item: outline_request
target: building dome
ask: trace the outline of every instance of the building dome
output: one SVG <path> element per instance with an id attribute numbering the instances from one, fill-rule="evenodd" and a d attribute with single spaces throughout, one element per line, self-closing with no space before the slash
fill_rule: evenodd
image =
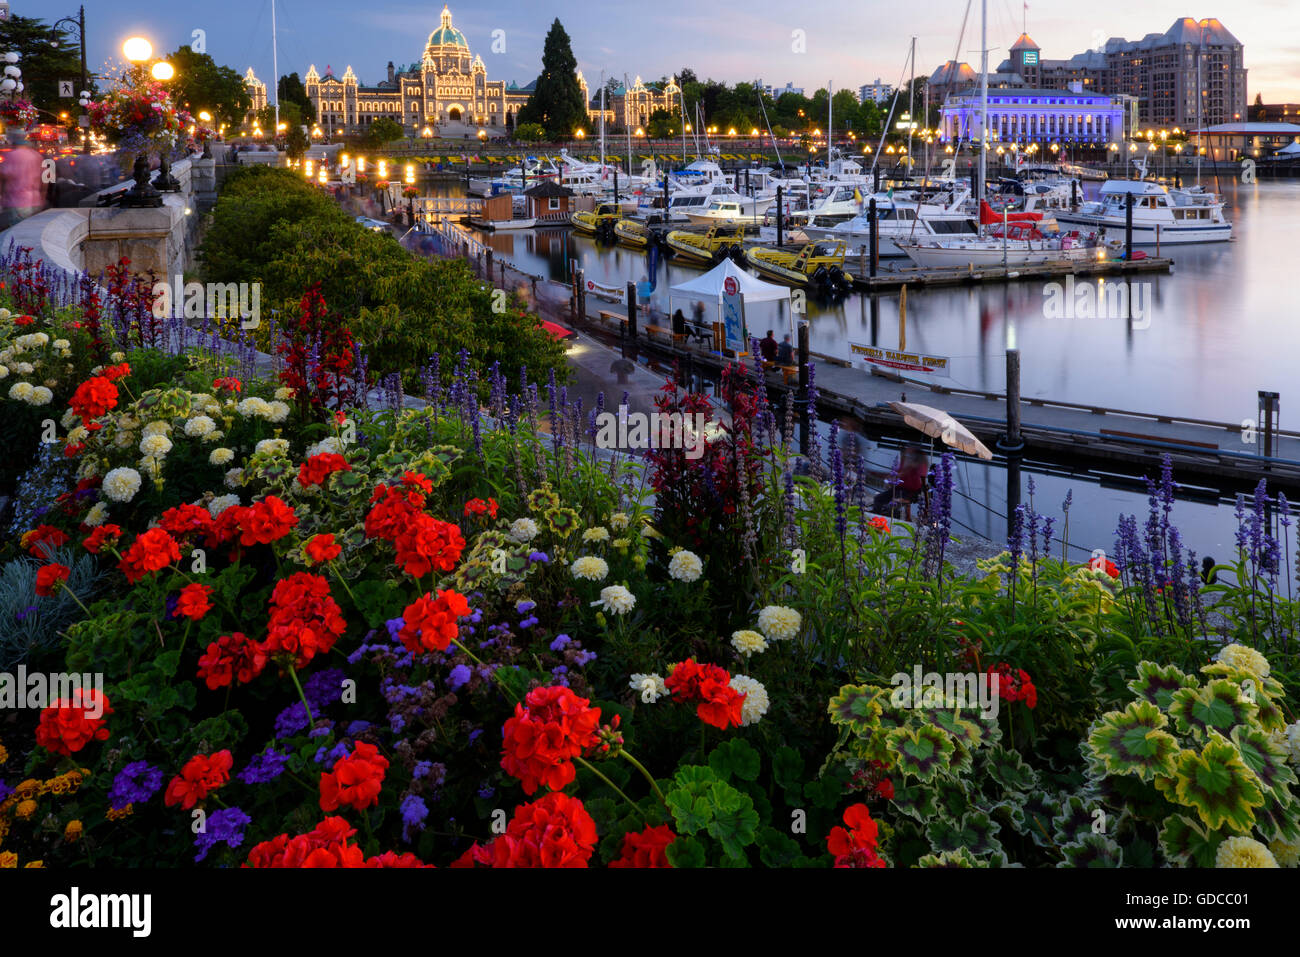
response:
<path id="1" fill-rule="evenodd" d="M 427 41 L 427 48 L 452 47 L 468 50 L 468 43 L 464 35 L 452 26 L 452 18 L 448 8 L 445 5 L 441 15 L 440 27 L 430 34 Z"/>
<path id="2" fill-rule="evenodd" d="M 928 80 L 931 85 L 959 85 L 974 82 L 979 78 L 976 73 L 967 63 L 950 60 L 935 71 Z"/>

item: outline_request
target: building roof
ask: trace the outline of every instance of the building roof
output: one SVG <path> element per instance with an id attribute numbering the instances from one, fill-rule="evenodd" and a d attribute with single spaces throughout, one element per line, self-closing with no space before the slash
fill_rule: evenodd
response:
<path id="1" fill-rule="evenodd" d="M 441 16 L 440 27 L 430 34 L 427 41 L 427 47 L 451 47 L 462 48 L 468 51 L 468 43 L 463 34 L 452 26 L 452 18 L 448 8 L 445 4 Z"/>
<path id="2" fill-rule="evenodd" d="M 1040 50 L 1041 48 L 1029 37 L 1027 33 L 1022 33 L 1010 49 L 1013 53 L 1019 50 Z"/>
<path id="3" fill-rule="evenodd" d="M 1218 134 L 1257 135 L 1287 135 L 1300 136 L 1300 125 L 1280 122 L 1236 122 L 1208 126 L 1203 129 L 1189 131 L 1190 135 L 1201 134 L 1211 135 Z"/>
<path id="4" fill-rule="evenodd" d="M 950 85 L 976 81 L 978 75 L 967 63 L 950 60 L 934 72 L 929 79 L 929 84 L 946 84 Z"/>
<path id="5" fill-rule="evenodd" d="M 538 198 L 571 197 L 575 193 L 570 189 L 560 185 L 552 180 L 548 179 L 524 191 L 525 196 Z"/>
<path id="6" fill-rule="evenodd" d="M 1202 42 L 1207 45 L 1235 45 L 1241 42 L 1227 30 L 1217 18 L 1209 18 L 1199 22 L 1192 18 L 1188 17 L 1177 20 L 1162 37 L 1171 43 L 1198 45 Z"/>

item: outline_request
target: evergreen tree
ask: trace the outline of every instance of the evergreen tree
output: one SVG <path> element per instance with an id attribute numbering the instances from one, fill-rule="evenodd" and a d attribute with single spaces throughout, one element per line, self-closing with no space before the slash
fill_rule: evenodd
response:
<path id="1" fill-rule="evenodd" d="M 16 52 L 21 57 L 18 63 L 25 89 L 17 98 L 29 100 L 39 109 L 54 113 L 76 108 L 77 97 L 63 98 L 58 97 L 57 80 L 75 80 L 75 94 L 81 91 L 81 73 L 78 46 L 74 35 L 61 28 L 56 31 L 46 21 L 14 15 L 8 20 L 0 20 L 0 52 Z"/>
<path id="2" fill-rule="evenodd" d="M 520 109 L 517 119 L 518 124 L 537 123 L 544 127 L 549 138 L 553 140 L 566 140 L 573 136 L 575 130 L 588 126 L 588 115 L 576 74 L 577 65 L 568 36 L 558 18 L 553 22 L 545 40 L 542 62 L 542 70 L 529 101 Z"/>
<path id="3" fill-rule="evenodd" d="M 209 54 L 196 52 L 188 45 L 183 45 L 165 58 L 175 67 L 176 77 L 169 85 L 178 103 L 197 116 L 200 111 L 208 111 L 213 117 L 213 126 L 225 123 L 233 128 L 241 125 L 252 104 L 252 100 L 240 74 L 230 67 L 217 64 Z M 267 124 L 263 129 L 272 129 Z"/>

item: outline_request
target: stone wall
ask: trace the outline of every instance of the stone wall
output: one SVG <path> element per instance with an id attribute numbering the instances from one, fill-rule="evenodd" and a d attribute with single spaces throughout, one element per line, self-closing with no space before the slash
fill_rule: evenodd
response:
<path id="1" fill-rule="evenodd" d="M 66 270 L 97 275 L 124 257 L 130 258 L 132 271 L 143 273 L 151 272 L 160 278 L 183 274 L 193 262 L 201 212 L 216 204 L 217 175 L 215 160 L 193 157 L 172 165 L 172 175 L 180 184 L 180 191 L 164 193 L 162 208 L 123 208 L 97 205 L 102 195 L 123 190 L 122 184 L 86 197 L 79 208 L 45 210 L 0 233 L 0 249 L 11 243 L 32 248 L 34 257 Z"/>

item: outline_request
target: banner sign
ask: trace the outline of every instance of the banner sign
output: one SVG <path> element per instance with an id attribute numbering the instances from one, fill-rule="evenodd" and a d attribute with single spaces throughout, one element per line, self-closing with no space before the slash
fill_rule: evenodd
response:
<path id="1" fill-rule="evenodd" d="M 605 299 L 620 303 L 626 303 L 626 286 L 618 287 L 606 285 L 590 279 L 586 281 L 586 293 Z"/>
<path id="2" fill-rule="evenodd" d="M 935 356 L 919 353 L 901 352 L 867 345 L 849 340 L 851 355 L 855 360 L 860 359 L 866 368 L 876 366 L 898 372 L 911 372 L 950 377 L 950 358 Z"/>
<path id="3" fill-rule="evenodd" d="M 744 301 L 737 281 L 732 275 L 724 279 L 722 305 L 722 317 L 725 327 L 726 349 L 735 352 L 748 352 L 748 342 L 745 331 Z"/>

